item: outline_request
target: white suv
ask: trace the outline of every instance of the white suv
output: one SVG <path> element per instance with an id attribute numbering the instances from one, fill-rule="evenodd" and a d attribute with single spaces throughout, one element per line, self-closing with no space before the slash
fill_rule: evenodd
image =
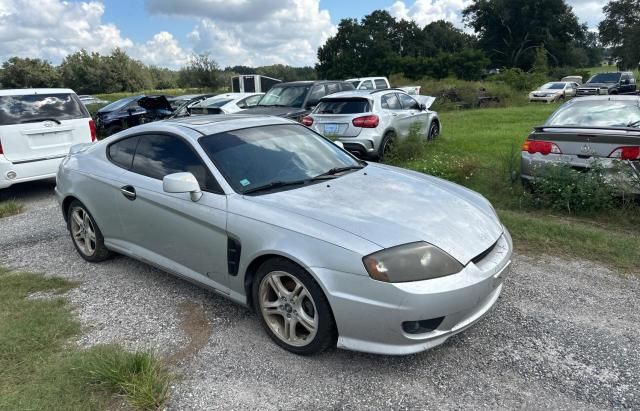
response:
<path id="1" fill-rule="evenodd" d="M 60 162 L 67 154 L 71 145 L 96 141 L 95 125 L 88 112 L 75 93 L 69 89 L 17 89 L 15 90 L 0 90 L 0 189 L 6 188 L 16 183 L 50 178 L 55 177 Z"/>

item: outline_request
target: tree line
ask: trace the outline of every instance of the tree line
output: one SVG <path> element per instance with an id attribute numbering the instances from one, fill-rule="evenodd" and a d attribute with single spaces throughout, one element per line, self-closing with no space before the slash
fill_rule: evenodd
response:
<path id="1" fill-rule="evenodd" d="M 321 78 L 334 79 L 400 73 L 413 80 L 427 77 L 439 79 L 452 75 L 464 80 L 477 80 L 485 76 L 488 69 L 512 68 L 523 73 L 533 71 L 537 58 L 544 54 L 552 73 L 600 65 L 605 46 L 621 68 L 637 68 L 640 60 L 640 0 L 611 0 L 603 9 L 605 17 L 598 27 L 600 33 L 594 33 L 579 21 L 572 8 L 563 0 L 474 0 L 462 11 L 463 21 L 474 33 L 468 33 L 445 21 L 437 21 L 420 28 L 414 21 L 398 20 L 383 10 L 376 10 L 361 19 L 344 19 L 339 23 L 337 32 L 318 49 L 316 68 L 275 65 L 259 67 L 234 66 L 221 69 L 211 55 L 193 55 L 185 66 L 178 70 L 149 66 L 128 56 L 123 50 L 117 49 L 107 56 L 82 50 L 67 56 L 58 67 L 42 59 L 12 57 L 3 63 L 0 69 L 0 86 L 6 88 L 66 86 L 83 93 L 133 92 L 148 89 L 187 88 L 219 89 L 229 85 L 231 76 L 238 74 L 260 74 L 286 81 Z"/>
<path id="2" fill-rule="evenodd" d="M 284 81 L 291 81 L 315 78 L 315 70 L 311 67 L 292 67 L 279 64 L 259 67 L 238 66 L 221 69 L 211 56 L 204 54 L 191 56 L 188 63 L 178 70 L 146 65 L 130 57 L 122 49 L 114 49 L 110 55 L 103 55 L 82 50 L 69 55 L 57 67 L 42 59 L 11 57 L 0 66 L 0 88 L 11 88 L 69 87 L 80 94 L 125 92 L 135 92 L 143 90 L 182 88 L 196 88 L 216 90 L 230 86 L 232 76 L 239 74 L 259 74 L 280 79 Z"/>

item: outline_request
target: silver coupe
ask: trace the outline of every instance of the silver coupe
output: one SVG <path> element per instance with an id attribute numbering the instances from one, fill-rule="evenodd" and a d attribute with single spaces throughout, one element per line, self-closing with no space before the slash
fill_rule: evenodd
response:
<path id="1" fill-rule="evenodd" d="M 199 284 L 255 310 L 268 335 L 283 348 L 297 354 L 313 354 L 331 346 L 380 354 L 408 354 L 430 349 L 475 323 L 492 307 L 500 295 L 512 255 L 512 240 L 488 201 L 473 191 L 427 175 L 386 165 L 365 163 L 310 129 L 286 119 L 261 116 L 228 115 L 191 117 L 151 123 L 125 130 L 97 143 L 74 146 L 61 164 L 57 177 L 56 193 L 75 248 L 86 261 L 100 262 L 115 252 L 137 259 Z"/>

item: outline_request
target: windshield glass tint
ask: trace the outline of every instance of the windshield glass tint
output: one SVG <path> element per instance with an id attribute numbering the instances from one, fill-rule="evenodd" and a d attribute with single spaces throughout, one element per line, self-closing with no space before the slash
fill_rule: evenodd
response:
<path id="1" fill-rule="evenodd" d="M 311 86 L 307 85 L 305 86 L 296 86 L 276 87 L 272 88 L 263 96 L 258 105 L 263 106 L 270 106 L 277 105 L 281 106 L 302 107 L 306 96 Z"/>
<path id="2" fill-rule="evenodd" d="M 592 77 L 588 82 L 589 83 L 616 83 L 620 80 L 620 76 L 622 76 L 618 73 L 601 73 Z"/>
<path id="3" fill-rule="evenodd" d="M 101 109 L 100 111 L 106 112 L 118 110 L 124 107 L 135 100 L 139 100 L 142 96 L 131 96 L 133 97 L 129 97 L 118 100 L 109 104 Z"/>
<path id="4" fill-rule="evenodd" d="M 564 88 L 565 84 L 563 83 L 548 83 L 541 87 L 541 89 L 559 90 L 561 90 Z"/>
<path id="5" fill-rule="evenodd" d="M 314 111 L 316 114 L 353 114 L 362 113 L 370 111 L 368 99 L 328 99 L 320 102 Z"/>
<path id="6" fill-rule="evenodd" d="M 0 96 L 0 125 L 9 125 L 50 119 L 62 120 L 82 118 L 88 116 L 81 103 L 70 94 L 40 94 L 36 95 Z"/>
<path id="7" fill-rule="evenodd" d="M 273 125 L 245 129 L 216 134 L 200 138 L 199 142 L 207 154 L 234 189 L 239 192 L 276 182 L 290 182 L 310 179 L 334 168 L 358 166 L 358 162 L 330 142 L 301 125 Z"/>
<path id="8" fill-rule="evenodd" d="M 578 101 L 565 107 L 561 107 L 547 122 L 548 126 L 557 125 L 568 126 L 572 125 L 602 127 L 615 127 L 640 126 L 635 122 L 640 122 L 640 109 L 635 99 L 628 101 Z"/>

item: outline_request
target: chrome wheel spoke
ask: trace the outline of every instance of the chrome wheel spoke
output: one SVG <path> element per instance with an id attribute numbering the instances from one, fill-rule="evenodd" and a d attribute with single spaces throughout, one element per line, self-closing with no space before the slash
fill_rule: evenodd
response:
<path id="1" fill-rule="evenodd" d="M 259 287 L 259 297 L 260 311 L 268 327 L 277 338 L 288 344 L 300 347 L 309 344 L 316 337 L 318 319 L 314 300 L 307 288 L 298 278 L 288 273 L 280 271 L 275 271 L 267 274 L 263 279 Z"/>

